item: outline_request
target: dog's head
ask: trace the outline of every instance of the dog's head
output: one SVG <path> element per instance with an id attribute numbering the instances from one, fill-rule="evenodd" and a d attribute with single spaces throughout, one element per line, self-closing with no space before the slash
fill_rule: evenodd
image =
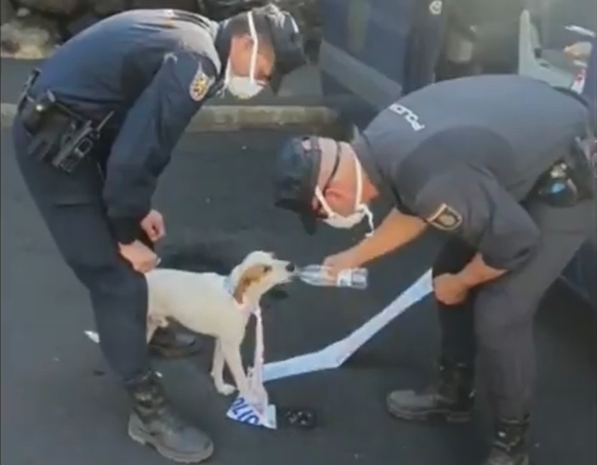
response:
<path id="1" fill-rule="evenodd" d="M 251 253 L 237 266 L 232 271 L 231 276 L 234 286 L 233 296 L 237 302 L 242 303 L 249 299 L 257 303 L 260 297 L 272 288 L 277 285 L 289 282 L 292 278 L 295 271 L 295 265 L 288 261 L 279 260 L 271 253 L 260 251 L 256 251 Z"/>

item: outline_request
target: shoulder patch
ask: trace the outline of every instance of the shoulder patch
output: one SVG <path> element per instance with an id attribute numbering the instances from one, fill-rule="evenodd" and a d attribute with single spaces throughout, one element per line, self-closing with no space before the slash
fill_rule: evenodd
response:
<path id="1" fill-rule="evenodd" d="M 440 0 L 434 0 L 429 6 L 429 10 L 432 15 L 440 15 L 442 12 L 443 6 L 443 2 Z"/>
<path id="2" fill-rule="evenodd" d="M 165 20 L 165 26 L 169 28 L 174 28 L 175 26 L 174 20 L 175 18 L 175 14 L 174 10 L 170 9 L 165 9 L 167 10 L 163 10 L 163 12 Z"/>
<path id="3" fill-rule="evenodd" d="M 463 219 L 461 214 L 453 208 L 448 205 L 443 203 L 433 214 L 426 218 L 426 222 L 439 229 L 446 231 L 452 231 L 458 228 L 462 223 Z"/>
<path id="4" fill-rule="evenodd" d="M 211 79 L 203 72 L 200 65 L 199 66 L 198 70 L 191 83 L 189 87 L 189 93 L 191 98 L 195 101 L 201 101 L 205 96 L 210 86 Z"/>

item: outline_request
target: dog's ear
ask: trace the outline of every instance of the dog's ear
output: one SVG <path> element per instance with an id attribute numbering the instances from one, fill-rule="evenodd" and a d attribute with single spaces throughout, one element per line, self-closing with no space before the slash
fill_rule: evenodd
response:
<path id="1" fill-rule="evenodd" d="M 239 303 L 243 303 L 243 297 L 247 290 L 253 283 L 257 282 L 265 276 L 269 272 L 271 271 L 271 267 L 267 265 L 254 265 L 245 270 L 238 280 L 235 288 L 233 294 L 234 299 Z"/>

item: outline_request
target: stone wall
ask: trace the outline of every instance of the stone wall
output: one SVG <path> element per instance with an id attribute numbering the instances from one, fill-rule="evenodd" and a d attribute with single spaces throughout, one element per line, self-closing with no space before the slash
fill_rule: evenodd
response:
<path id="1" fill-rule="evenodd" d="M 8 56 L 29 59 L 43 58 L 51 54 L 52 50 L 66 40 L 100 19 L 121 11 L 136 8 L 173 8 L 202 13 L 215 19 L 222 14 L 213 8 L 219 1 L 229 5 L 232 0 L 0 0 L 2 4 L 2 24 L 0 41 L 2 56 Z M 320 18 L 318 0 L 271 0 L 294 15 L 305 36 L 307 48 L 312 59 L 316 59 L 320 35 L 321 22 Z M 225 16 L 228 10 L 221 10 Z M 242 0 L 249 3 L 253 0 Z"/>
<path id="2" fill-rule="evenodd" d="M 14 15 L 14 10 L 11 4 L 8 0 L 0 0 L 0 23 L 3 24 L 6 22 L 11 20 Z"/>

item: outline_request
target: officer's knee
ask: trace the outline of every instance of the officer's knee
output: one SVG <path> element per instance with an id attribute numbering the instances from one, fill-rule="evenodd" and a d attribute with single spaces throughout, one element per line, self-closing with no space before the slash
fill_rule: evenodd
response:
<path id="1" fill-rule="evenodd" d="M 523 298 L 517 299 L 513 296 L 508 297 L 504 295 L 499 298 L 486 299 L 481 294 L 475 303 L 475 335 L 479 347 L 491 350 L 499 350 L 527 338 L 532 338 L 532 334 L 534 311 L 534 304 Z"/>
<path id="2" fill-rule="evenodd" d="M 434 261 L 432 269 L 432 276 L 433 278 L 446 273 L 456 273 L 463 269 L 472 258 L 476 252 L 474 249 L 464 242 L 454 238 L 446 243 Z"/>
<path id="3" fill-rule="evenodd" d="M 513 342 L 532 334 L 533 320 L 537 304 L 535 297 L 525 293 L 523 288 L 518 290 L 513 286 L 498 283 L 480 290 L 475 297 L 475 333 L 477 340 L 481 346 L 485 345 L 489 348 L 497 348 L 512 344 Z"/>
<path id="4" fill-rule="evenodd" d="M 143 275 L 137 272 L 127 265 L 116 260 L 96 261 L 75 258 L 71 258 L 66 261 L 77 277 L 93 296 L 111 296 L 144 294 L 147 292 L 146 285 L 146 281 Z"/>
<path id="5" fill-rule="evenodd" d="M 144 276 L 131 270 L 124 272 L 112 269 L 97 274 L 96 278 L 89 283 L 88 288 L 95 317 L 99 327 L 106 329 L 106 325 L 114 329 L 114 324 L 122 324 L 117 322 L 127 321 L 133 325 L 135 329 L 129 329 L 136 333 L 140 327 L 144 333 L 148 307 L 148 296 L 147 283 Z"/>

